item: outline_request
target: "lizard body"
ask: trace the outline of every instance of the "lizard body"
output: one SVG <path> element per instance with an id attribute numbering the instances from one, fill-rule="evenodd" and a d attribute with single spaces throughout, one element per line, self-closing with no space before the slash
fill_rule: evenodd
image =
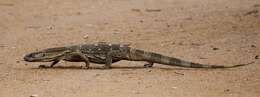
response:
<path id="1" fill-rule="evenodd" d="M 149 63 L 143 66 L 148 67 L 152 67 L 154 63 L 156 63 L 173 66 L 187 67 L 194 68 L 229 68 L 243 66 L 248 64 L 232 65 L 233 66 L 216 65 L 209 65 L 191 62 L 186 61 L 176 58 L 165 56 L 157 53 L 149 52 L 142 50 L 129 47 L 129 45 L 119 44 L 111 44 L 103 42 L 98 42 L 100 43 L 91 44 L 77 45 L 65 47 L 48 48 L 40 51 L 31 53 L 24 56 L 24 60 L 30 62 L 51 62 L 53 63 L 49 66 L 52 67 L 56 64 L 61 60 L 63 60 L 73 62 L 85 62 L 86 66 L 86 68 L 89 68 L 89 64 L 90 62 L 100 64 L 105 64 L 104 68 L 107 69 L 111 67 L 111 64 L 117 62 L 121 60 L 138 61 L 145 61 Z M 41 67 L 45 67 L 45 65 L 41 65 Z"/>

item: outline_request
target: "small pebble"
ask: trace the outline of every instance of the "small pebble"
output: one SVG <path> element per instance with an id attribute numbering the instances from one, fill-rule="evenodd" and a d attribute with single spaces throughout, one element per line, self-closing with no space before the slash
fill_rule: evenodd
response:
<path id="1" fill-rule="evenodd" d="M 251 47 L 256 48 L 256 46 L 255 45 L 251 45 Z"/>
<path id="2" fill-rule="evenodd" d="M 84 35 L 83 38 L 86 39 L 90 36 L 87 35 Z"/>
<path id="3" fill-rule="evenodd" d="M 255 10 L 248 11 L 248 12 L 244 14 L 246 15 L 257 14 L 259 11 L 255 9 Z"/>
<path id="4" fill-rule="evenodd" d="M 223 91 L 228 92 L 231 91 L 229 90 L 231 89 L 227 89 Z"/>
<path id="5" fill-rule="evenodd" d="M 75 14 L 80 15 L 81 15 L 81 12 L 78 12 Z"/>
<path id="6" fill-rule="evenodd" d="M 121 32 L 113 32 L 113 34 L 119 34 Z"/>
<path id="7" fill-rule="evenodd" d="M 141 12 L 141 10 L 139 9 L 132 9 L 132 11 L 137 12 Z"/>
<path id="8" fill-rule="evenodd" d="M 237 29 L 239 27 L 235 26 L 232 26 L 233 29 Z"/>
<path id="9" fill-rule="evenodd" d="M 160 9 L 147 9 L 144 11 L 151 12 L 160 12 L 162 10 Z"/>
<path id="10" fill-rule="evenodd" d="M 219 50 L 219 48 L 214 47 L 213 50 Z"/>
<path id="11" fill-rule="evenodd" d="M 7 47 L 5 45 L 1 44 L 0 43 L 0 48 L 2 48 Z"/>
<path id="12" fill-rule="evenodd" d="M 153 86 L 151 85 L 147 86 L 145 86 L 145 88 L 149 88 Z"/>
<path id="13" fill-rule="evenodd" d="M 191 45 L 197 46 L 201 46 L 201 44 L 197 43 L 191 43 Z"/>
<path id="14" fill-rule="evenodd" d="M 94 76 L 96 77 L 102 75 L 100 74 L 95 74 Z"/>
<path id="15" fill-rule="evenodd" d="M 29 97 L 38 97 L 38 95 L 36 94 L 34 94 Z"/>
<path id="16" fill-rule="evenodd" d="M 187 17 L 189 18 L 185 18 L 185 20 L 192 20 L 194 18 L 191 17 Z"/>
<path id="17" fill-rule="evenodd" d="M 170 87 L 173 89 L 177 89 L 177 87 Z"/>
<path id="18" fill-rule="evenodd" d="M 199 59 L 209 59 L 204 57 L 203 57 L 199 57 Z"/>
<path id="19" fill-rule="evenodd" d="M 169 24 L 167 24 L 168 29 L 171 25 Z"/>
<path id="20" fill-rule="evenodd" d="M 254 4 L 253 7 L 260 7 L 260 4 Z"/>
<path id="21" fill-rule="evenodd" d="M 183 73 L 175 72 L 173 73 L 180 75 L 185 75 Z"/>
<path id="22" fill-rule="evenodd" d="M 51 30 L 55 27 L 49 26 L 51 27 L 48 27 L 49 30 Z"/>
<path id="23" fill-rule="evenodd" d="M 181 42 L 179 42 L 178 45 L 185 45 Z"/>
<path id="24" fill-rule="evenodd" d="M 141 92 L 137 91 L 133 90 L 135 91 L 131 91 L 135 94 L 141 94 Z"/>

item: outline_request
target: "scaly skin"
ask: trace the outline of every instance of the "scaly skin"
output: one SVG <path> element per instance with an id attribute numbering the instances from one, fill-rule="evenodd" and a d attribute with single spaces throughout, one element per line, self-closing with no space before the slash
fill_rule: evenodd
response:
<path id="1" fill-rule="evenodd" d="M 111 67 L 111 64 L 117 62 L 121 60 L 138 61 L 146 61 L 149 63 L 143 66 L 148 67 L 152 67 L 154 63 L 164 64 L 165 65 L 176 66 L 194 68 L 229 68 L 243 66 L 248 64 L 232 65 L 233 66 L 216 65 L 209 65 L 190 62 L 171 57 L 166 56 L 159 54 L 151 52 L 147 52 L 142 50 L 136 49 L 129 47 L 129 45 L 117 44 L 111 44 L 103 42 L 98 42 L 100 43 L 90 44 L 79 45 L 64 47 L 49 48 L 38 52 L 34 52 L 26 55 L 24 58 L 25 61 L 32 62 L 51 62 L 53 63 L 49 66 L 52 67 L 56 64 L 61 60 L 63 60 L 73 62 L 85 62 L 86 66 L 86 68 L 89 68 L 89 63 L 92 62 L 92 63 L 105 64 L 104 68 L 107 69 Z M 48 66 L 42 65 L 39 66 L 42 67 L 46 67 Z M 252 63 L 247 63 L 250 64 Z"/>

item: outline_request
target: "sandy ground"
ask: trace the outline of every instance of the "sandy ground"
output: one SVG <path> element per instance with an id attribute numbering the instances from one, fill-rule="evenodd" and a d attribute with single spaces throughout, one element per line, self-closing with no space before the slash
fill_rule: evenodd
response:
<path id="1" fill-rule="evenodd" d="M 35 95 L 39 97 L 260 97 L 260 59 L 256 57 L 260 55 L 260 0 L 0 0 L 0 89 L 0 97 L 28 97 L 31 95 Z M 238 68 L 209 70 L 201 69 L 193 69 L 165 66 L 161 64 L 156 64 L 154 68 L 148 69 L 141 68 L 145 62 L 135 62 L 123 61 L 113 64 L 113 68 L 109 70 L 102 70 L 100 65 L 95 64 L 91 64 L 92 69 L 86 70 L 81 68 L 85 63 L 60 62 L 54 69 L 39 69 L 37 65 L 49 63 L 28 63 L 21 61 L 25 54 L 40 49 L 52 47 L 97 42 L 102 41 L 117 43 L 130 43 L 132 47 L 160 53 L 166 55 L 179 58 L 190 61 L 208 64 L 219 64 L 228 65 L 255 62 L 254 64 Z"/>

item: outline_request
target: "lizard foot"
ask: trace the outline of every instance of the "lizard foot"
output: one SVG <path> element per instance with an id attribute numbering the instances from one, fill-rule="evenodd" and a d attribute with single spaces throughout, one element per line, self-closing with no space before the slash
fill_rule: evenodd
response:
<path id="1" fill-rule="evenodd" d="M 153 64 L 146 64 L 145 63 L 144 68 L 152 68 L 153 66 Z"/>
<path id="2" fill-rule="evenodd" d="M 154 62 L 153 64 L 153 62 L 149 62 L 143 66 L 145 67 L 143 68 L 149 68 L 153 67 Z"/>
<path id="3" fill-rule="evenodd" d="M 90 67 L 83 66 L 80 68 L 85 69 L 90 69 Z"/>
<path id="4" fill-rule="evenodd" d="M 37 67 L 42 68 L 49 68 L 49 66 L 44 65 L 40 65 Z"/>
<path id="5" fill-rule="evenodd" d="M 107 66 L 103 66 L 103 69 L 110 69 L 112 67 Z"/>

